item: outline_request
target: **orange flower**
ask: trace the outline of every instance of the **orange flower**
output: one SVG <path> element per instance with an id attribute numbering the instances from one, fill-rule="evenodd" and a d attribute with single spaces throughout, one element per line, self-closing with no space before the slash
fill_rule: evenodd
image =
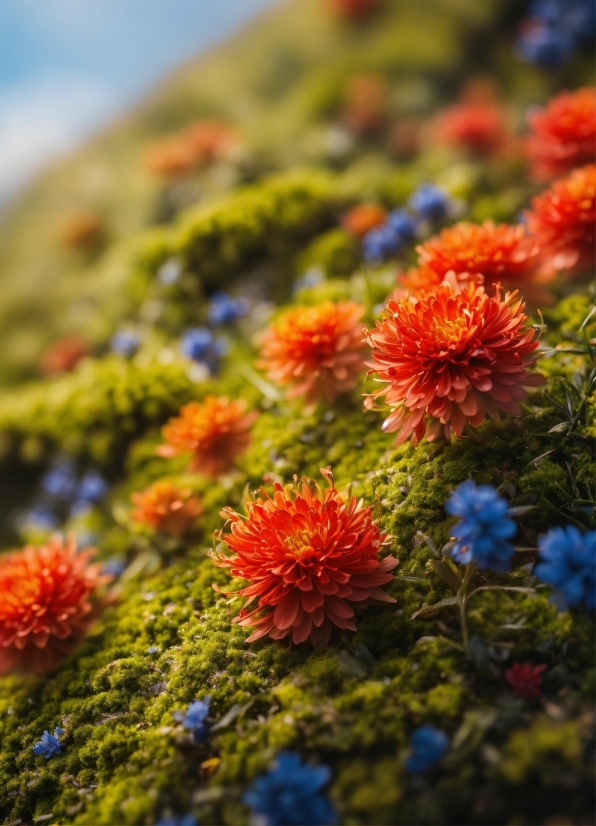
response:
<path id="1" fill-rule="evenodd" d="M 573 92 L 563 92 L 550 100 L 546 108 L 542 108 L 530 115 L 529 120 L 533 133 L 526 139 L 526 152 L 534 179 L 541 180 L 551 178 L 594 160 L 596 149 L 596 89 L 588 86 Z"/>
<path id="2" fill-rule="evenodd" d="M 59 233 L 59 240 L 65 246 L 77 252 L 91 252 L 101 247 L 106 239 L 106 226 L 101 217 L 92 212 L 80 212 L 67 217 L 61 225 Z"/>
<path id="3" fill-rule="evenodd" d="M 173 482 L 169 480 L 159 480 L 143 491 L 131 494 L 131 500 L 137 507 L 132 511 L 131 516 L 135 521 L 149 525 L 157 531 L 179 537 L 191 530 L 202 510 L 199 500 L 189 488 L 180 488 Z"/>
<path id="4" fill-rule="evenodd" d="M 368 231 L 384 224 L 387 215 L 386 210 L 377 204 L 371 203 L 364 203 L 356 206 L 349 210 L 342 218 L 342 225 L 345 230 L 358 238 L 362 238 Z"/>
<path id="5" fill-rule="evenodd" d="M 210 554 L 218 567 L 229 568 L 232 576 L 245 578 L 250 584 L 235 593 L 249 598 L 240 614 L 234 621 L 255 629 L 248 639 L 249 643 L 269 634 L 274 640 L 289 637 L 297 644 L 308 639 L 314 646 L 327 644 L 333 626 L 356 631 L 353 603 L 396 602 L 380 588 L 392 579 L 390 572 L 399 562 L 391 556 L 379 561 L 378 552 L 389 540 L 373 520 L 371 507 L 365 507 L 354 497 L 337 493 L 330 468 L 320 470 L 330 487 L 323 492 L 315 482 L 313 491 L 306 479 L 284 487 L 276 482 L 272 499 L 263 489 L 246 502 L 247 518 L 226 507 L 222 514 L 231 524 L 230 533 L 216 532 L 216 537 L 225 541 L 234 555 L 229 557 L 215 551 Z M 246 607 L 258 597 L 259 605 L 248 612 Z"/>
<path id="6" fill-rule="evenodd" d="M 348 126 L 357 132 L 364 133 L 374 132 L 383 126 L 388 92 L 387 82 L 381 73 L 372 72 L 355 75 L 349 79 L 346 90 L 343 114 L 343 119 Z"/>
<path id="7" fill-rule="evenodd" d="M 44 354 L 40 362 L 40 370 L 44 378 L 51 378 L 72 371 L 78 362 L 89 353 L 89 345 L 84 339 L 77 335 L 71 335 L 58 340 L 49 347 Z"/>
<path id="8" fill-rule="evenodd" d="M 483 289 L 472 284 L 457 294 L 447 284 L 437 289 L 436 294 L 389 301 L 375 330 L 367 331 L 367 339 L 372 349 L 371 370 L 386 387 L 366 397 L 365 407 L 372 408 L 376 398 L 383 396 L 392 411 L 382 426 L 385 432 L 397 432 L 396 445 L 410 438 L 415 445 L 425 436 L 430 442 L 443 431 L 448 439 L 453 431 L 459 438 L 467 424 L 477 427 L 489 416 L 497 420 L 501 412 L 520 414 L 519 401 L 526 396 L 525 386 L 543 383 L 543 377 L 527 370 L 536 361 L 529 356 L 538 346 L 533 329 L 524 330 L 523 304 L 515 292 L 501 299 L 498 289 L 495 298 L 489 298 Z"/>
<path id="9" fill-rule="evenodd" d="M 507 141 L 508 133 L 505 111 L 501 105 L 494 101 L 476 101 L 472 100 L 459 102 L 443 110 L 436 119 L 434 131 L 437 139 L 441 143 L 461 145 L 477 155 L 488 155 L 503 147 Z"/>
<path id="10" fill-rule="evenodd" d="M 90 557 L 97 551 L 89 547 L 77 552 L 76 538 L 71 533 L 65 542 L 60 535 L 53 536 L 46 545 L 28 546 L 21 550 L 0 557 L 0 673 L 4 674 L 14 669 L 40 673 L 50 667 L 84 635 L 91 621 L 92 611 L 89 596 L 108 578 L 100 575 L 101 564 L 89 564 Z"/>
<path id="11" fill-rule="evenodd" d="M 189 149 L 197 166 L 202 166 L 211 163 L 219 158 L 224 157 L 240 145 L 240 139 L 235 129 L 223 121 L 207 119 L 196 123 L 187 128 L 181 137 Z"/>
<path id="12" fill-rule="evenodd" d="M 365 309 L 355 302 L 325 302 L 315 307 L 299 307 L 288 311 L 266 331 L 258 367 L 267 371 L 267 377 L 279 385 L 291 385 L 288 394 L 290 398 L 304 395 L 308 405 L 314 405 L 322 398 L 332 401 L 340 394 L 351 391 L 357 384 L 359 375 L 364 367 L 362 336 L 360 321 Z"/>
<path id="13" fill-rule="evenodd" d="M 258 416 L 258 411 L 246 412 L 247 403 L 243 400 L 230 401 L 228 398 L 211 395 L 205 398 L 203 402 L 191 402 L 180 409 L 178 417 L 172 419 L 164 426 L 162 433 L 167 443 L 157 449 L 158 454 L 167 458 L 190 452 L 193 456 L 189 469 L 194 472 L 200 472 L 215 478 L 233 465 L 237 457 L 245 451 L 250 441 L 250 428 Z"/>
<path id="14" fill-rule="evenodd" d="M 595 259 L 596 185 L 596 165 L 591 164 L 572 171 L 567 177 L 555 181 L 550 189 L 533 199 L 530 210 L 526 211 L 525 215 L 529 231 L 534 234 L 543 251 L 544 257 L 555 270 L 587 268 L 594 265 Z"/>
<path id="15" fill-rule="evenodd" d="M 495 224 L 491 221 L 486 221 L 481 225 L 463 222 L 442 230 L 440 234 L 417 247 L 419 258 L 419 269 L 412 270 L 400 278 L 400 285 L 414 292 L 435 291 L 446 278 L 456 290 L 464 288 L 470 283 L 483 284 L 487 287 L 498 281 L 513 289 L 539 279 L 540 247 L 536 239 L 529 236 L 523 225 Z"/>
<path id="16" fill-rule="evenodd" d="M 192 151 L 186 141 L 177 134 L 152 143 L 145 152 L 144 161 L 146 167 L 154 176 L 170 179 L 181 178 L 190 174 L 194 168 L 194 159 Z"/>

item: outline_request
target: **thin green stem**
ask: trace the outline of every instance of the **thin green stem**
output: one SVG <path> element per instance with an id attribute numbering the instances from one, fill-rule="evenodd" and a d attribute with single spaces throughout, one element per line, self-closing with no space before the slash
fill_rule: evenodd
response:
<path id="1" fill-rule="evenodd" d="M 469 633 L 467 617 L 468 586 L 474 572 L 475 567 L 473 563 L 469 563 L 466 567 L 465 574 L 458 595 L 460 602 L 460 618 L 462 633 L 462 640 L 465 651 L 469 653 Z"/>

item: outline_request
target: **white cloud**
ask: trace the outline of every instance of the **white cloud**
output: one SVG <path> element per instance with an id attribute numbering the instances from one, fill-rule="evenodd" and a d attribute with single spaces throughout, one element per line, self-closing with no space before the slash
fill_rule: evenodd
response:
<path id="1" fill-rule="evenodd" d="M 0 93 L 0 202 L 4 199 L 56 156 L 68 151 L 84 137 L 89 134 L 113 112 L 114 104 L 109 88 L 95 80 L 65 75 L 56 75 L 17 86 Z"/>

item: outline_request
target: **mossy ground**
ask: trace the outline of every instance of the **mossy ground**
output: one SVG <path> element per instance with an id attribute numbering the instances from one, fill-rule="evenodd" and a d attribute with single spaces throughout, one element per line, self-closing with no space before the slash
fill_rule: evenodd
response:
<path id="1" fill-rule="evenodd" d="M 448 595 L 447 587 L 428 564 L 454 524 L 443 508 L 452 488 L 467 478 L 504 487 L 520 502 L 536 506 L 520 520 L 519 545 L 533 546 L 538 534 L 573 517 L 574 487 L 589 490 L 595 473 L 590 439 L 594 436 L 593 398 L 573 426 L 562 426 L 561 414 L 538 390 L 527 399 L 520 418 L 486 423 L 457 442 L 394 446 L 376 413 L 362 411 L 361 390 L 305 415 L 299 402 L 288 402 L 254 370 L 255 335 L 278 306 L 350 297 L 365 304 L 369 324 L 394 282 L 394 268 L 362 266 L 358 248 L 337 225 L 346 205 L 373 197 L 388 206 L 402 205 L 419 182 L 431 177 L 465 200 L 472 219 L 512 220 L 534 191 L 519 163 L 495 161 L 483 165 L 430 150 L 406 165 L 390 158 L 382 146 L 364 145 L 342 165 L 310 154 L 314 137 L 334 115 L 345 78 L 359 68 L 385 70 L 401 92 L 421 83 L 431 97 L 420 108 L 428 112 L 468 74 L 479 69 L 498 74 L 518 107 L 545 96 L 556 82 L 520 65 L 511 70 L 509 21 L 497 21 L 492 3 L 427 1 L 417 8 L 391 3 L 386 28 L 341 34 L 318 29 L 314 44 L 294 45 L 298 69 L 260 73 L 261 126 L 246 124 L 262 163 L 252 182 L 213 193 L 163 226 L 142 229 L 140 216 L 156 205 L 157 191 L 139 183 L 127 204 L 132 229 L 83 270 L 97 290 L 112 287 L 93 307 L 98 350 L 70 375 L 2 391 L 0 411 L 3 516 L 2 534 L 5 547 L 27 538 L 13 516 L 33 501 L 42 472 L 60 455 L 72 456 L 81 468 L 100 467 L 111 485 L 106 502 L 65 526 L 96 534 L 102 559 L 122 558 L 128 570 L 110 590 L 109 604 L 87 637 L 53 673 L 40 677 L 9 676 L 0 680 L 0 814 L 7 823 L 152 824 L 163 814 L 193 811 L 203 823 L 245 823 L 248 816 L 241 794 L 282 748 L 332 766 L 331 796 L 344 824 L 424 823 L 589 823 L 593 806 L 594 623 L 585 612 L 560 612 L 541 586 L 534 595 L 479 593 L 470 611 L 471 652 L 461 651 L 458 616 L 447 611 L 428 620 L 410 618 L 415 611 Z M 268 639 L 247 646 L 248 631 L 231 622 L 241 604 L 212 590 L 231 582 L 207 557 L 223 506 L 241 507 L 245 489 L 295 475 L 313 478 L 331 464 L 338 487 L 348 485 L 378 512 L 401 564 L 389 590 L 397 604 L 360 613 L 356 634 L 335 634 L 328 649 L 290 648 Z M 185 458 L 165 460 L 155 456 L 162 424 L 184 403 L 210 392 L 243 397 L 260 412 L 249 448 L 235 469 L 215 484 L 187 471 Z M 224 332 L 229 349 L 217 376 L 199 382 L 178 350 L 178 337 L 186 325 L 204 323 L 206 299 L 214 287 L 245 288 L 261 314 Z M 190 485 L 202 499 L 204 514 L 196 532 L 181 542 L 167 540 L 131 525 L 129 495 L 166 475 Z M 544 348 L 583 344 L 579 331 L 591 304 L 585 284 L 560 285 L 555 303 L 545 310 Z M 402 766 L 410 733 L 423 722 L 446 729 L 452 744 L 442 765 L 423 777 L 411 777 Z M 580 381 L 587 368 L 583 354 L 560 353 L 540 359 L 550 397 L 565 405 L 564 379 Z M 512 661 L 546 663 L 543 698 L 528 702 L 512 697 L 503 674 Z M 207 694 L 212 697 L 211 734 L 197 746 L 171 714 Z M 146 335 L 141 352 L 130 360 L 107 354 L 106 336 L 118 322 L 135 322 Z M 146 115 L 142 138 L 184 120 L 171 87 Z M 31 751 L 44 729 L 65 728 L 62 753 L 46 761 Z M 183 276 L 172 288 L 156 282 L 156 271 L 172 255 L 182 263 Z M 307 288 L 294 280 L 313 265 L 323 274 L 321 283 Z M 296 23 L 297 4 L 289 4 L 284 38 Z M 478 44 L 490 42 L 493 31 L 496 45 L 480 59 Z M 29 375 L 15 360 L 6 377 Z M 279 174 L 279 170 L 307 161 L 311 167 Z M 113 213 L 126 195 L 115 187 Z M 430 33 L 424 22 L 432 11 L 436 25 Z"/>

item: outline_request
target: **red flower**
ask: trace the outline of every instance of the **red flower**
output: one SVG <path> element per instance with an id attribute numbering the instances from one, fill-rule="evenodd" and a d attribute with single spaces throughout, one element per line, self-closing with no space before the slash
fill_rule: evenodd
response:
<path id="1" fill-rule="evenodd" d="M 437 118 L 434 130 L 436 138 L 440 143 L 460 145 L 478 155 L 488 155 L 502 148 L 507 141 L 508 137 L 506 114 L 502 105 L 495 101 L 488 101 L 464 100 L 444 109 Z"/>
<path id="2" fill-rule="evenodd" d="M 328 0 L 333 11 L 342 16 L 351 19 L 359 19 L 368 15 L 379 5 L 379 0 Z"/>
<path id="3" fill-rule="evenodd" d="M 167 443 L 157 449 L 158 454 L 167 458 L 186 453 L 194 454 L 189 469 L 194 472 L 200 472 L 215 478 L 228 469 L 232 467 L 235 461 L 247 448 L 250 441 L 250 429 L 258 416 L 258 411 L 246 412 L 247 403 L 243 400 L 230 401 L 228 398 L 211 395 L 205 398 L 203 402 L 191 402 L 180 409 L 178 417 L 173 418 L 164 426 L 162 433 Z"/>
<path id="4" fill-rule="evenodd" d="M 596 181 L 596 165 L 591 164 L 572 171 L 567 177 L 555 181 L 549 189 L 532 200 L 531 209 L 525 212 L 528 229 L 536 238 L 543 250 L 543 256 L 555 270 L 590 268 L 595 263 Z"/>
<path id="5" fill-rule="evenodd" d="M 534 179 L 541 180 L 551 178 L 593 161 L 596 150 L 596 89 L 588 86 L 573 92 L 563 92 L 550 100 L 547 106 L 531 114 L 529 120 L 533 133 L 526 139 L 526 152 Z"/>
<path id="6" fill-rule="evenodd" d="M 78 362 L 89 354 L 89 345 L 84 339 L 77 335 L 71 335 L 58 340 L 47 349 L 40 362 L 40 370 L 44 378 L 51 378 L 72 371 Z"/>
<path id="7" fill-rule="evenodd" d="M 262 489 L 246 502 L 247 518 L 227 507 L 221 514 L 231 522 L 230 533 L 217 532 L 216 536 L 225 542 L 234 555 L 229 557 L 217 552 L 210 554 L 218 567 L 229 568 L 232 576 L 245 578 L 250 584 L 235 593 L 249 598 L 240 614 L 234 621 L 255 629 L 247 641 L 254 641 L 266 635 L 278 640 L 290 636 L 295 644 L 309 639 L 313 645 L 326 645 L 333 626 L 356 631 L 353 603 L 396 602 L 380 588 L 392 579 L 390 572 L 399 562 L 391 556 L 379 561 L 378 552 L 389 540 L 372 519 L 372 507 L 364 507 L 354 497 L 337 493 L 330 469 L 320 469 L 330 486 L 324 493 L 315 482 L 313 491 L 306 479 L 285 487 L 275 482 L 273 499 Z M 259 605 L 248 612 L 247 606 L 258 598 Z"/>
<path id="8" fill-rule="evenodd" d="M 91 621 L 92 609 L 89 598 L 99 585 L 109 579 L 100 575 L 101 564 L 89 564 L 89 559 L 96 552 L 93 547 L 77 552 L 75 535 L 70 534 L 65 542 L 60 535 L 53 536 L 46 545 L 26 547 L 22 550 L 0 557 L 0 673 L 4 674 L 13 669 L 40 672 L 50 667 L 84 635 Z"/>
<path id="9" fill-rule="evenodd" d="M 131 516 L 135 521 L 149 525 L 157 531 L 179 537 L 189 531 L 194 525 L 202 510 L 199 500 L 189 488 L 181 488 L 170 480 L 159 480 L 143 491 L 131 494 L 131 500 L 137 507 L 132 511 Z"/>
<path id="10" fill-rule="evenodd" d="M 258 367 L 267 371 L 270 380 L 281 385 L 290 385 L 289 398 L 304 395 L 308 405 L 313 405 L 322 398 L 332 401 L 340 394 L 351 391 L 357 384 L 359 375 L 364 368 L 362 334 L 360 323 L 365 308 L 354 302 L 326 302 L 314 307 L 299 307 L 288 311 L 266 331 Z"/>
<path id="11" fill-rule="evenodd" d="M 516 663 L 505 673 L 505 677 L 511 688 L 514 696 L 530 699 L 538 698 L 542 692 L 542 674 L 548 667 L 544 664 L 534 666 L 528 662 Z"/>
<path id="12" fill-rule="evenodd" d="M 382 426 L 385 432 L 397 432 L 396 445 L 411 437 L 415 445 L 425 436 L 430 442 L 443 431 L 448 439 L 452 433 L 459 437 L 467 424 L 477 427 L 489 416 L 497 420 L 501 412 L 520 414 L 519 401 L 526 396 L 525 386 L 543 383 L 543 377 L 527 371 L 534 362 L 530 355 L 538 346 L 533 329 L 524 330 L 523 304 L 515 292 L 501 300 L 498 288 L 494 299 L 473 284 L 458 294 L 445 284 L 435 294 L 389 301 L 375 330 L 365 331 L 372 350 L 371 371 L 387 386 L 367 397 L 365 407 L 372 408 L 376 398 L 384 396 L 392 411 Z"/>
<path id="13" fill-rule="evenodd" d="M 364 203 L 356 206 L 349 210 L 342 218 L 342 225 L 346 231 L 358 238 L 362 238 L 370 230 L 380 226 L 385 223 L 387 213 L 385 209 L 377 204 L 371 203 Z"/>
<path id="14" fill-rule="evenodd" d="M 515 289 L 537 281 L 543 281 L 552 276 L 538 270 L 541 263 L 539 242 L 530 236 L 522 225 L 495 224 L 491 221 L 485 221 L 481 226 L 463 221 L 443 230 L 440 234 L 417 247 L 420 267 L 399 278 L 401 286 L 416 293 L 434 291 L 447 279 L 454 289 L 461 289 L 472 283 L 489 287 L 498 282 L 509 288 Z"/>

